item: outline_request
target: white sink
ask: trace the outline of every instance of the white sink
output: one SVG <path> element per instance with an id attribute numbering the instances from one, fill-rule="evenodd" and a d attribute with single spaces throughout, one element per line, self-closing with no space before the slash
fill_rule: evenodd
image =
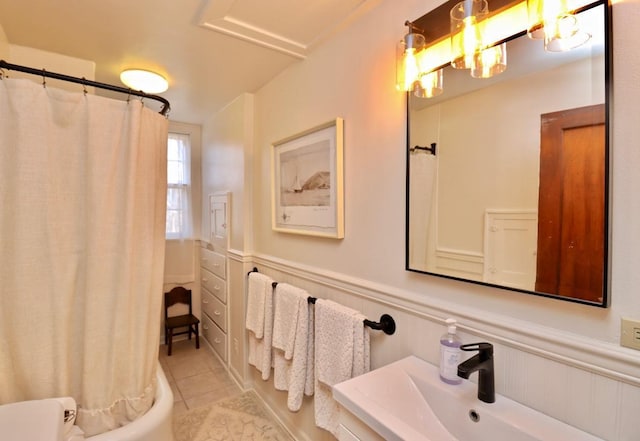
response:
<path id="1" fill-rule="evenodd" d="M 386 440 L 469 441 L 489 440 L 496 441 L 593 441 L 601 439 L 497 394 L 495 403 L 489 404 L 477 400 L 477 385 L 467 380 L 458 385 L 447 385 L 439 379 L 438 368 L 414 356 L 411 356 L 334 386 L 333 395 L 338 402 Z"/>

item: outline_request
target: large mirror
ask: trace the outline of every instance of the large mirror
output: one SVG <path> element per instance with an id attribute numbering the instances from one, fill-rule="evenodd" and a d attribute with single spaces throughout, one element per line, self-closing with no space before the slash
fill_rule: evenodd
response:
<path id="1" fill-rule="evenodd" d="M 443 94 L 432 98 L 419 98 L 408 92 L 407 205 L 406 269 L 413 271 L 603 307 L 608 306 L 609 92 L 610 51 L 609 6 L 605 1 L 582 7 L 575 15 L 582 28 L 592 36 L 585 44 L 566 52 L 547 52 L 541 40 L 531 39 L 523 32 L 507 40 L 507 68 L 503 73 L 486 79 L 471 78 L 469 71 L 445 66 L 443 73 Z"/>

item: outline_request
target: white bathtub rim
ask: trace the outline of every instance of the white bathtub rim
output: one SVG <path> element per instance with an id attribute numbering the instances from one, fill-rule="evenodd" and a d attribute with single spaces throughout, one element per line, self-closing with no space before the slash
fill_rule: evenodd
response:
<path id="1" fill-rule="evenodd" d="M 172 391 L 161 365 L 158 363 L 156 376 L 157 380 L 157 384 L 153 406 L 143 416 L 128 424 L 117 429 L 86 438 L 86 441 L 142 441 L 146 440 L 153 441 L 173 441 L 172 423 L 173 395 Z M 168 423 L 168 431 L 161 428 Z M 161 435 L 164 438 L 156 438 Z M 159 430 L 161 434 L 156 434 Z M 149 438 L 149 434 L 154 435 Z"/>

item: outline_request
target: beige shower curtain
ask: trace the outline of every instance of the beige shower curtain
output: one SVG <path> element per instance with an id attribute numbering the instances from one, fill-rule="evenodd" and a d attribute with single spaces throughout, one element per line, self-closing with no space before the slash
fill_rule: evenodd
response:
<path id="1" fill-rule="evenodd" d="M 167 120 L 137 100 L 121 101 L 46 88 L 28 79 L 0 79 L 0 404 L 48 397 L 73 396 L 80 405 L 78 423 L 88 436 L 118 427 L 142 415 L 153 404 L 161 312 L 165 225 Z"/>

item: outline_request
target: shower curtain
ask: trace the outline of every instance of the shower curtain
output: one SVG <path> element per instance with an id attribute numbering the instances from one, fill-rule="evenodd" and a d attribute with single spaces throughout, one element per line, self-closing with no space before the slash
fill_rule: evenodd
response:
<path id="1" fill-rule="evenodd" d="M 122 101 L 46 88 L 27 79 L 0 79 L 0 403 L 71 395 L 79 404 L 77 424 L 90 436 L 130 423 L 149 409 L 153 402 L 160 328 L 165 228 L 167 120 L 137 100 Z"/>
<path id="2" fill-rule="evenodd" d="M 409 260 L 413 269 L 427 270 L 429 244 L 428 243 L 430 226 L 434 208 L 437 162 L 436 156 L 418 151 L 411 154 L 410 159 L 410 189 L 409 220 L 410 236 L 409 249 Z"/>

